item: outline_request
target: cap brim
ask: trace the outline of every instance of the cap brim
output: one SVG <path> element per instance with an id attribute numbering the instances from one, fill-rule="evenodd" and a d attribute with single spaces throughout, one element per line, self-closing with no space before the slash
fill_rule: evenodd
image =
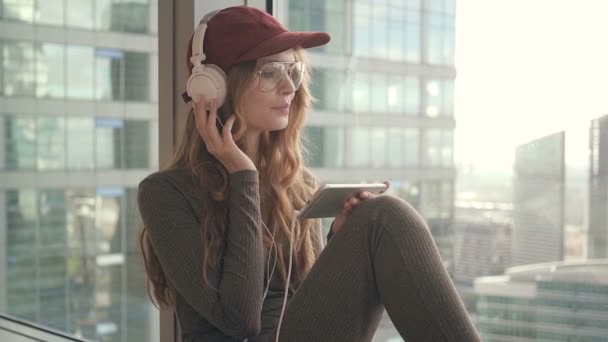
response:
<path id="1" fill-rule="evenodd" d="M 327 44 L 330 40 L 329 34 L 322 32 L 291 32 L 287 31 L 273 37 L 261 43 L 238 58 L 237 63 L 245 62 L 272 55 L 299 46 L 303 48 L 310 48 L 320 46 Z"/>

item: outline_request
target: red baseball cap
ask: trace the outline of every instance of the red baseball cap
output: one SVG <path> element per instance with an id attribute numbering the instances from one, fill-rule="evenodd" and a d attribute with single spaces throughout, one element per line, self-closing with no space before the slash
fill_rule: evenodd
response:
<path id="1" fill-rule="evenodd" d="M 330 36 L 323 32 L 290 32 L 276 19 L 271 15 L 254 7 L 242 6 L 236 6 L 223 9 L 214 15 L 207 24 L 204 40 L 203 50 L 206 56 L 204 64 L 215 64 L 227 73 L 231 66 L 244 62 L 275 54 L 299 46 L 303 48 L 309 48 L 327 44 L 330 40 Z"/>

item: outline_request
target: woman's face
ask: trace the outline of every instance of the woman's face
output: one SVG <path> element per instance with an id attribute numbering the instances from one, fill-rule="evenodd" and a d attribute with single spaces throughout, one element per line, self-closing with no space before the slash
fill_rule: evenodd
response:
<path id="1" fill-rule="evenodd" d="M 286 73 L 282 73 L 280 80 L 274 89 L 270 89 L 268 85 L 273 83 L 269 81 L 271 76 L 269 72 L 264 72 L 267 68 L 263 68 L 268 62 L 295 62 L 295 56 L 292 48 L 283 52 L 262 58 L 257 61 L 254 78 L 249 87 L 245 92 L 242 104 L 246 123 L 249 131 L 259 132 L 264 131 L 273 131 L 285 129 L 289 121 L 290 106 L 295 94 L 296 87 Z M 279 63 L 274 63 L 275 67 Z M 284 64 L 286 67 L 290 64 Z"/>

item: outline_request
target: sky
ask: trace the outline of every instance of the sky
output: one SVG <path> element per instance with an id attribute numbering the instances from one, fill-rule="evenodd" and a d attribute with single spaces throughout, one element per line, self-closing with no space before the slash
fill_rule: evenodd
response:
<path id="1" fill-rule="evenodd" d="M 456 121 L 455 144 L 455 159 L 457 164 L 491 167 L 512 167 L 516 146 L 555 132 L 566 130 L 566 161 L 568 165 L 583 166 L 588 163 L 588 131 L 590 120 L 608 114 L 608 19 L 608 0 L 456 0 L 456 46 L 455 117 Z"/>

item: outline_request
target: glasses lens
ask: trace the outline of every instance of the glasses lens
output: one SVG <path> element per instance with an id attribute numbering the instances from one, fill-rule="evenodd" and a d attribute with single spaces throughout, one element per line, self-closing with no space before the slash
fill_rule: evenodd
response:
<path id="1" fill-rule="evenodd" d="M 304 70 L 303 63 L 300 62 L 296 62 L 291 69 L 291 71 L 289 75 L 294 86 L 296 90 L 299 89 L 303 79 Z"/>
<path id="2" fill-rule="evenodd" d="M 285 76 L 288 76 L 297 91 L 302 82 L 304 69 L 302 62 L 291 63 L 273 62 L 269 62 L 262 67 L 259 73 L 260 77 L 260 87 L 262 91 L 269 92 L 276 89 Z"/>

